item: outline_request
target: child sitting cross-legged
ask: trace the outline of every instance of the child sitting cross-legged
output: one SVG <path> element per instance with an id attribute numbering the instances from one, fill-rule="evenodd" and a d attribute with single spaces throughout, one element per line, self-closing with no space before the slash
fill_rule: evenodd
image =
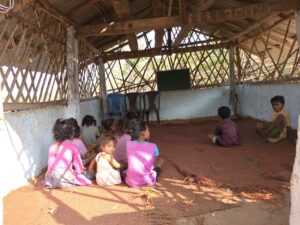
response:
<path id="1" fill-rule="evenodd" d="M 226 107 L 227 106 L 223 106 L 218 109 L 218 115 L 222 120 L 217 127 L 214 134 L 209 134 L 208 137 L 214 144 L 225 147 L 229 147 L 237 145 L 239 145 L 238 134 L 238 130 L 236 125 L 235 122 L 230 119 L 231 112 L 230 108 Z"/>
<path id="2" fill-rule="evenodd" d="M 158 159 L 159 153 L 157 145 L 153 143 L 148 142 L 150 137 L 150 133 L 148 125 L 144 121 L 134 120 L 131 123 L 132 134 L 131 135 L 131 140 L 127 142 L 127 148 L 128 168 L 126 172 L 126 176 L 125 180 L 128 186 L 138 188 L 145 186 L 151 186 L 156 184 L 157 178 L 161 171 L 161 167 L 163 163 L 163 159 Z"/>
<path id="3" fill-rule="evenodd" d="M 283 96 L 277 96 L 279 95 L 275 96 L 270 100 L 272 107 L 274 111 L 272 114 L 272 122 L 258 123 L 256 127 L 257 132 L 261 134 L 263 137 L 267 138 L 268 142 L 275 143 L 287 137 L 287 130 L 290 126 L 290 118 L 289 114 L 285 111 L 284 110 L 285 100 Z"/>
<path id="4" fill-rule="evenodd" d="M 128 129 L 128 122 L 126 118 L 122 118 L 118 120 L 116 124 L 116 132 L 115 137 L 117 141 L 116 148 L 115 153 L 114 151 L 114 156 L 117 161 L 122 161 L 127 163 L 127 143 L 130 139 L 131 141 L 131 136 L 126 133 L 126 132 Z"/>
<path id="5" fill-rule="evenodd" d="M 114 159 L 113 154 L 115 150 L 116 144 L 116 138 L 110 135 L 108 135 L 106 136 L 101 137 L 100 143 L 100 147 L 102 152 L 98 153 L 96 157 L 90 164 L 89 169 L 89 173 L 92 174 L 96 172 L 96 183 L 101 186 L 109 186 L 119 184 L 121 183 L 120 169 L 126 167 L 126 163 L 119 162 Z M 95 168 L 96 166 L 97 170 L 95 172 Z"/>

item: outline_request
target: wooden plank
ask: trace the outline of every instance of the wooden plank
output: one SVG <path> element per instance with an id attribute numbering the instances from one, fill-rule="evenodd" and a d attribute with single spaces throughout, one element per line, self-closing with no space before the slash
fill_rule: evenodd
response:
<path id="1" fill-rule="evenodd" d="M 186 24 L 186 20 L 187 20 L 186 16 L 185 1 L 186 0 L 179 0 L 179 7 L 180 15 L 182 23 L 182 24 Z"/>
<path id="2" fill-rule="evenodd" d="M 165 2 L 162 0 L 152 0 L 153 17 L 159 17 L 164 16 L 165 12 Z M 161 48 L 161 47 L 163 43 L 164 29 L 156 29 L 155 32 L 155 48 Z"/>
<path id="3" fill-rule="evenodd" d="M 173 0 L 169 0 L 168 7 L 168 14 L 166 15 L 170 16 L 172 15 L 172 14 Z"/>
<path id="4" fill-rule="evenodd" d="M 260 32 L 246 37 L 238 42 L 240 42 L 240 43 L 250 39 L 254 37 L 259 36 L 262 34 L 271 30 L 278 25 L 282 23 L 288 19 L 294 16 L 294 13 L 291 13 L 281 19 L 275 22 L 270 26 L 267 28 L 263 29 L 262 28 Z"/>
<path id="5" fill-rule="evenodd" d="M 42 10 L 49 14 L 53 17 L 57 19 L 63 23 L 68 24 L 66 25 L 71 25 L 75 26 L 76 24 L 76 22 L 66 16 L 60 11 L 56 8 L 52 6 L 48 0 L 38 0 L 36 5 Z"/>
<path id="6" fill-rule="evenodd" d="M 132 20 L 133 18 L 130 11 L 130 4 L 129 0 L 112 0 L 111 2 L 116 13 L 122 21 L 123 20 Z M 131 50 L 133 51 L 137 51 L 138 49 L 138 45 L 136 36 L 134 32 L 131 32 L 127 34 L 128 42 Z"/>
<path id="7" fill-rule="evenodd" d="M 235 72 L 234 68 L 235 60 L 235 47 L 233 42 L 230 43 L 229 54 L 229 72 L 230 90 L 230 97 L 229 101 L 232 109 L 233 111 L 233 115 L 236 115 L 237 111 L 237 102 L 236 95 L 235 78 Z"/>
<path id="8" fill-rule="evenodd" d="M 296 12 L 298 13 L 295 13 L 296 28 L 296 32 L 298 43 L 299 49 L 300 47 L 300 11 Z"/>
<path id="9" fill-rule="evenodd" d="M 93 5 L 99 1 L 97 0 L 87 0 L 83 2 L 78 5 L 77 5 L 71 9 L 66 13 L 67 16 L 71 18 L 75 16 L 81 14 L 79 13 L 84 13 L 91 8 L 91 5 Z"/>
<path id="10" fill-rule="evenodd" d="M 272 11 L 279 10 L 293 9 L 295 0 L 290 0 L 283 3 L 277 1 L 273 3 L 261 3 L 253 4 L 232 9 L 227 9 L 213 10 L 205 11 L 201 13 L 192 13 L 187 15 L 187 25 L 197 26 L 201 24 L 216 23 L 225 21 L 230 20 L 240 20 L 246 18 L 261 16 L 271 13 Z M 156 29 L 161 29 L 174 27 L 179 26 L 183 26 L 180 16 L 171 16 L 169 17 L 151 18 L 139 20 L 135 20 L 119 22 L 112 22 L 108 24 L 89 25 L 83 26 L 78 27 L 78 35 L 85 37 L 93 36 L 112 35 L 116 35 L 126 33 L 139 32 Z"/>
<path id="11" fill-rule="evenodd" d="M 189 52 L 202 51 L 216 49 L 228 47 L 228 43 L 220 43 L 222 44 L 214 45 L 210 45 L 196 46 L 183 48 L 167 50 L 165 49 L 149 49 L 140 51 L 136 51 L 118 52 L 107 54 L 103 53 L 103 58 L 107 61 L 117 60 L 122 59 L 127 59 L 145 57 L 152 57 L 158 55 L 166 55 L 176 53 L 184 53 Z"/>
<path id="12" fill-rule="evenodd" d="M 273 16 L 272 12 L 271 14 L 269 14 L 263 17 L 249 26 L 243 30 L 230 37 L 229 41 L 233 41 L 238 39 L 245 35 L 246 34 L 260 26 L 260 25 L 264 23 L 272 16 Z"/>
<path id="13" fill-rule="evenodd" d="M 44 11 L 51 16 L 57 19 L 63 23 L 67 25 L 77 26 L 77 23 L 73 20 L 51 5 L 48 0 L 38 0 L 37 5 L 40 9 Z M 99 54 L 99 51 L 88 41 L 84 38 L 82 37 L 77 38 L 79 39 L 85 43 L 95 54 Z"/>

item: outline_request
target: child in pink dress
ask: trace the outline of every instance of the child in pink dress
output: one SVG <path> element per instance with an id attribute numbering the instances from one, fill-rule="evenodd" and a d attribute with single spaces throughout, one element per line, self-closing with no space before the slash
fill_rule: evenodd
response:
<path id="1" fill-rule="evenodd" d="M 148 142 L 150 135 L 149 128 L 147 124 L 142 121 L 136 120 L 132 122 L 132 140 L 127 142 L 127 147 L 128 167 L 125 180 L 128 186 L 135 188 L 139 188 L 145 186 L 152 186 L 156 184 L 157 178 L 161 171 L 162 159 L 158 160 L 159 152 L 157 145 L 153 143 Z"/>
<path id="2" fill-rule="evenodd" d="M 83 175 L 83 167 L 80 155 L 79 150 L 76 145 L 73 144 L 71 140 L 73 136 L 73 126 L 70 120 L 57 120 L 54 126 L 53 131 L 55 142 L 51 145 L 49 149 L 48 160 L 48 167 L 47 171 L 45 175 L 45 186 L 49 188 L 66 188 L 71 187 L 75 185 L 88 185 L 92 182 Z"/>
<path id="3" fill-rule="evenodd" d="M 81 132 L 80 127 L 76 119 L 75 118 L 71 118 L 69 119 L 73 126 L 73 130 L 74 134 L 72 141 L 72 143 L 76 145 L 78 149 L 84 166 L 87 166 L 94 157 L 95 159 L 96 154 L 94 153 L 93 149 L 90 145 L 86 146 L 82 140 L 83 136 Z"/>
<path id="4" fill-rule="evenodd" d="M 126 123 L 126 119 L 120 119 L 117 121 L 116 128 L 116 132 L 115 137 L 117 141 L 115 153 L 114 151 L 114 157 L 118 162 L 122 161 L 127 163 L 127 143 L 130 139 L 131 141 L 131 136 L 127 134 L 126 135 L 126 130 L 128 130 L 127 124 Z"/>

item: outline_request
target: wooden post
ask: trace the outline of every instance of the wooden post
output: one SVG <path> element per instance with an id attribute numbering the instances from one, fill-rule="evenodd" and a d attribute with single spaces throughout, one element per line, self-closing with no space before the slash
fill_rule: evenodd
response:
<path id="1" fill-rule="evenodd" d="M 99 57 L 98 63 L 99 69 L 100 82 L 101 96 L 101 107 L 100 112 L 101 110 L 101 115 L 102 119 L 105 119 L 107 114 L 107 92 L 105 78 L 105 70 L 104 65 L 103 58 Z"/>
<path id="2" fill-rule="evenodd" d="M 73 26 L 69 26 L 68 28 L 67 26 L 67 43 L 66 41 L 67 49 L 66 48 L 67 56 L 67 69 L 68 87 L 68 91 L 67 95 L 68 101 L 68 108 L 66 117 L 72 117 L 78 120 L 79 122 L 80 114 L 80 102 L 79 83 L 79 79 L 78 58 L 78 41 L 75 37 L 75 30 Z"/>
<path id="3" fill-rule="evenodd" d="M 229 72 L 230 90 L 230 105 L 232 109 L 233 113 L 233 115 L 236 115 L 237 107 L 236 91 L 235 82 L 235 73 L 234 69 L 235 59 L 235 46 L 233 42 L 231 42 L 229 50 Z"/>
<path id="4" fill-rule="evenodd" d="M 296 148 L 296 154 L 293 169 L 291 180 L 291 204 L 290 221 L 290 225 L 298 225 L 300 220 L 300 138 L 299 140 L 300 134 L 300 117 L 299 115 L 298 122 L 298 136 Z M 299 11 L 295 14 L 296 24 L 296 30 L 297 34 L 298 44 L 300 47 L 300 11 Z"/>
<path id="5" fill-rule="evenodd" d="M 5 145 L 4 146 L 7 144 L 5 140 L 4 140 L 4 144 L 2 140 L 5 139 L 4 137 L 5 135 L 5 129 L 4 112 L 3 100 L 2 93 L 2 83 L 0 80 L 0 135 L 1 143 Z M 0 191 L 1 202 L 0 203 L 0 225 L 4 224 L 3 223 L 3 199 L 4 195 L 3 191 Z M 1 170 L 3 171 L 5 169 L 3 164 L 2 162 L 4 161 L 1 161 Z M 3 152 L 4 156 L 5 156 L 5 151 Z M 1 175 L 2 177 L 2 173 L 0 173 Z"/>

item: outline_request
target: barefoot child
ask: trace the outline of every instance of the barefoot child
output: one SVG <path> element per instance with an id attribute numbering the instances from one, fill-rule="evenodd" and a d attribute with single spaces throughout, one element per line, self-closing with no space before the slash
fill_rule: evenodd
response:
<path id="1" fill-rule="evenodd" d="M 284 110 L 285 100 L 283 96 L 277 96 L 279 95 L 275 96 L 270 100 L 272 107 L 274 111 L 272 114 L 272 122 L 258 123 L 256 128 L 257 132 L 261 134 L 263 137 L 267 138 L 268 142 L 275 143 L 287 137 L 287 130 L 290 126 L 290 118 L 289 114 L 285 111 Z"/>
<path id="2" fill-rule="evenodd" d="M 227 106 L 223 106 L 218 109 L 218 115 L 222 120 L 219 124 L 216 129 L 215 134 L 209 134 L 208 137 L 214 144 L 219 145 L 225 147 L 229 147 L 237 145 L 239 145 L 238 134 L 238 130 L 236 124 L 230 118 L 231 112 L 230 108 L 226 107 Z"/>
<path id="3" fill-rule="evenodd" d="M 121 183 L 120 169 L 126 167 L 126 163 L 120 163 L 115 160 L 113 156 L 113 154 L 115 150 L 116 144 L 116 140 L 113 136 L 109 135 L 101 137 L 100 146 L 102 152 L 98 153 L 96 157 L 91 163 L 89 167 L 89 174 L 97 172 L 96 173 L 96 183 L 101 186 L 109 186 L 119 184 Z M 97 170 L 96 172 L 95 170 L 95 163 L 97 166 Z"/>
<path id="4" fill-rule="evenodd" d="M 114 156 L 117 161 L 122 161 L 127 163 L 127 143 L 130 139 L 131 141 L 131 136 L 125 133 L 128 130 L 127 121 L 125 118 L 118 120 L 116 126 L 116 132 L 115 137 L 117 141 L 116 148 L 115 153 L 114 151 Z"/>
<path id="5" fill-rule="evenodd" d="M 46 187 L 51 188 L 66 188 L 71 187 L 75 185 L 88 185 L 92 182 L 84 176 L 83 171 L 83 166 L 78 147 L 71 142 L 74 136 L 74 131 L 72 122 L 69 120 L 62 120 L 60 119 L 56 121 L 53 130 L 53 135 L 55 142 L 51 144 L 49 149 L 48 160 L 48 167 L 47 171 L 45 175 L 45 183 Z"/>
<path id="6" fill-rule="evenodd" d="M 144 121 L 134 120 L 131 125 L 132 129 L 132 140 L 127 142 L 127 150 L 128 164 L 128 168 L 126 172 L 126 178 L 125 180 L 128 186 L 138 188 L 145 186 L 154 186 L 161 171 L 161 168 L 163 161 L 162 159 L 158 160 L 159 152 L 156 144 L 148 142 L 150 135 L 149 127 Z"/>
<path id="7" fill-rule="evenodd" d="M 87 145 L 93 145 L 97 144 L 97 140 L 100 135 L 98 128 L 96 124 L 96 121 L 94 117 L 90 115 L 87 115 L 83 118 L 82 123 L 82 132 L 84 143 Z"/>

